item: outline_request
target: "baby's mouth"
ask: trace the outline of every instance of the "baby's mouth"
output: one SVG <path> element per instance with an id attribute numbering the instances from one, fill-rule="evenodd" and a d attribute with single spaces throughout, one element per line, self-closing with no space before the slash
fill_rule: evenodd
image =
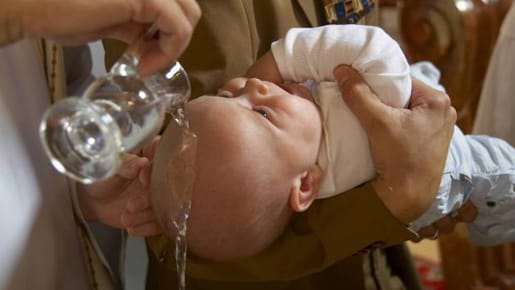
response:
<path id="1" fill-rule="evenodd" d="M 284 90 L 291 94 L 294 94 L 294 92 L 293 92 L 291 87 L 289 86 L 292 84 L 279 84 L 279 88 L 280 87 Z"/>
<path id="2" fill-rule="evenodd" d="M 308 89 L 304 86 L 300 84 L 294 83 L 287 83 L 285 84 L 281 84 L 280 87 L 289 93 L 300 97 L 312 102 L 314 101 L 314 99 L 312 95 Z"/>

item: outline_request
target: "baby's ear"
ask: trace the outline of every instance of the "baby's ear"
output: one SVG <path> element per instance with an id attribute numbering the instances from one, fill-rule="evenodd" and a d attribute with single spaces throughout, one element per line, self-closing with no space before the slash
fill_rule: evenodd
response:
<path id="1" fill-rule="evenodd" d="M 320 166 L 315 165 L 307 171 L 304 172 L 296 178 L 290 190 L 290 205 L 291 209 L 295 212 L 302 212 L 308 209 L 315 199 L 318 194 L 320 184 L 323 172 Z"/>

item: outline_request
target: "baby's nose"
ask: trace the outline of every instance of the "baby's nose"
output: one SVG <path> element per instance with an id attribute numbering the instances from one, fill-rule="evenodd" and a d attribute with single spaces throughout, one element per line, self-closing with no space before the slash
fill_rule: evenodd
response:
<path id="1" fill-rule="evenodd" d="M 269 94 L 269 88 L 264 82 L 259 79 L 255 78 L 249 78 L 246 83 L 245 86 L 245 91 L 248 93 L 252 93 L 258 95 L 265 96 Z"/>

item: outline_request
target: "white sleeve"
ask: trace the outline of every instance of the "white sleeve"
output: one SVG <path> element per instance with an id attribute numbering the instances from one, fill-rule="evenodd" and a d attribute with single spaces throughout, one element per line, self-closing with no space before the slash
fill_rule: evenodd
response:
<path id="1" fill-rule="evenodd" d="M 329 25 L 313 28 L 294 28 L 288 31 L 284 39 L 279 40 L 273 43 L 271 49 L 283 79 L 297 82 L 301 82 L 311 79 L 318 82 L 334 80 L 333 70 L 337 65 L 344 64 L 350 65 L 360 73 L 373 90 L 386 104 L 397 107 L 403 107 L 407 105 L 411 91 L 411 80 L 409 76 L 409 65 L 402 51 L 397 43 L 380 28 L 372 26 L 356 25 Z"/>

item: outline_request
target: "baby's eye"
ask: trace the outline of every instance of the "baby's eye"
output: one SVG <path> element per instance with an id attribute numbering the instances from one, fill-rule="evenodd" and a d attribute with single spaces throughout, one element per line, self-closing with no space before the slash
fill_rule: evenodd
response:
<path id="1" fill-rule="evenodd" d="M 254 108 L 254 112 L 255 111 L 264 117 L 264 118 L 269 119 L 270 117 L 269 113 L 264 109 L 262 108 Z"/>

